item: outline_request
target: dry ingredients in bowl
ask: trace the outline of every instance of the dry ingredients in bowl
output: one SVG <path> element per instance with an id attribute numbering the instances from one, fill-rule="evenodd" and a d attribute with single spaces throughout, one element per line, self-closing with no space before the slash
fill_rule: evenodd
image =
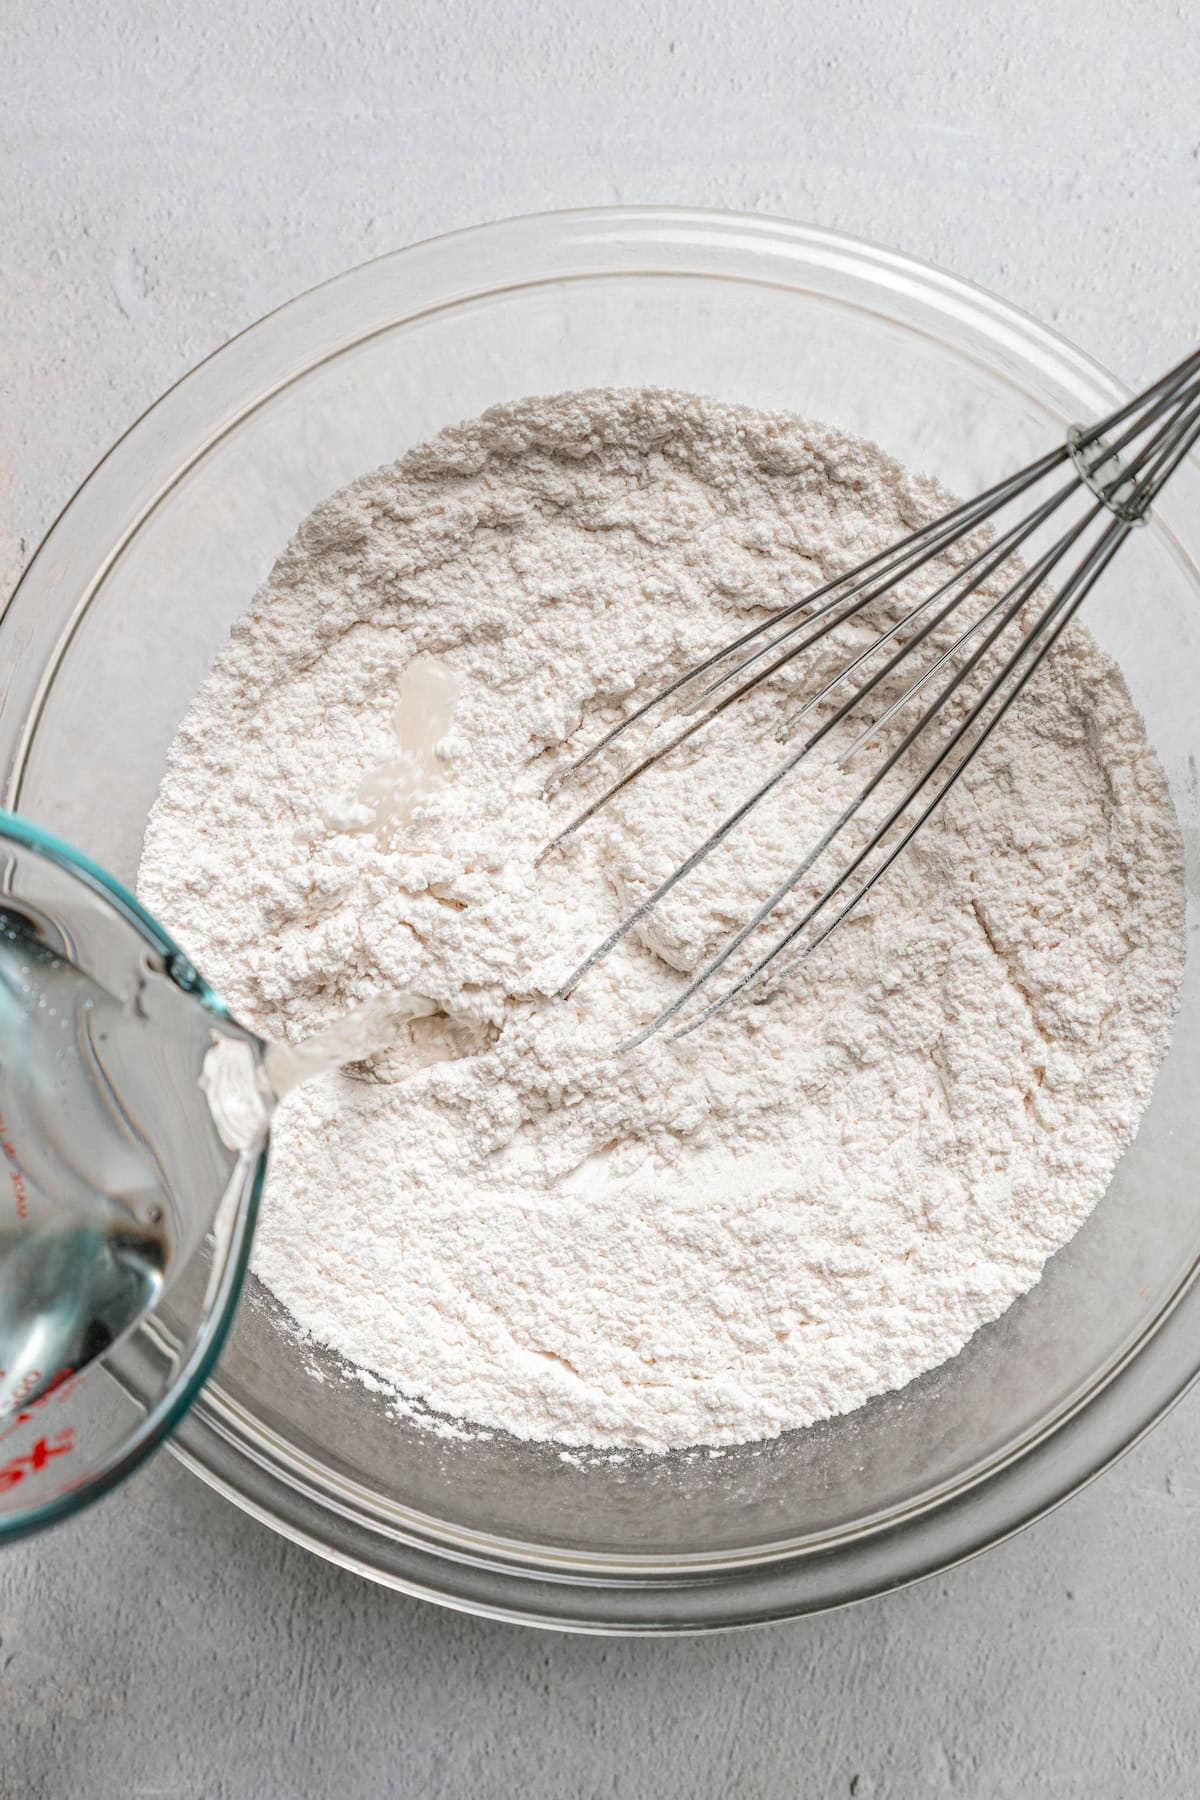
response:
<path id="1" fill-rule="evenodd" d="M 565 974 L 754 782 L 807 667 L 782 673 L 535 871 L 534 858 L 570 809 L 541 798 L 546 779 L 640 696 L 743 626 L 908 530 L 947 499 L 871 445 L 822 426 L 669 392 L 563 394 L 498 408 L 355 483 L 309 516 L 222 654 L 178 734 L 147 834 L 139 891 L 249 1023 L 295 1041 L 383 990 L 416 990 L 445 1010 L 407 1026 L 371 1065 L 314 1080 L 282 1103 L 254 1266 L 304 1330 L 389 1386 L 443 1414 L 566 1445 L 666 1447 L 750 1441 L 847 1410 L 945 1360 L 1028 1288 L 1097 1202 L 1136 1126 L 1165 1046 L 1182 962 L 1181 847 L 1167 786 L 1119 673 L 1084 629 L 1074 627 L 940 812 L 853 922 L 768 1005 L 734 1011 L 688 1040 L 608 1054 L 749 911 L 826 816 L 837 775 L 807 773 L 563 1003 L 551 998 Z"/>

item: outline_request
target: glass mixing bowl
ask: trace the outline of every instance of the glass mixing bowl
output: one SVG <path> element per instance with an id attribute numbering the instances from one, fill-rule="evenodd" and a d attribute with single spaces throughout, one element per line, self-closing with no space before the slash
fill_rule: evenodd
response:
<path id="1" fill-rule="evenodd" d="M 1106 372 L 1044 327 L 959 279 L 841 236 L 761 218 L 656 209 L 621 209 L 514 220 L 419 245 L 350 272 L 291 303 L 234 340 L 167 394 L 106 457 L 53 528 L 0 624 L 0 799 L 79 846 L 130 882 L 171 736 L 214 655 L 302 515 L 336 488 L 447 424 L 531 391 L 651 382 L 808 414 L 868 436 L 962 494 L 985 486 L 1125 396 Z M 1200 1359 L 1200 1111 L 1195 1107 L 1200 957 L 1191 952 L 1175 1038 L 1141 1128 L 1094 1217 L 1050 1263 L 1043 1281 L 948 1365 L 846 1417 L 714 1458 L 686 1453 L 577 1468 L 550 1447 L 432 1433 L 340 1375 L 336 1358 L 301 1345 L 269 1295 L 252 1283 L 216 1372 L 179 1431 L 175 1451 L 220 1491 L 297 1542 L 373 1578 L 455 1606 L 563 1628 L 640 1632 L 714 1628 L 826 1608 L 910 1581 L 993 1543 L 1063 1499 L 1129 1445 L 1194 1379 Z M 1171 782 L 1195 870 L 1200 672 L 1200 471 L 1188 465 L 1087 606 L 1086 620 L 1123 666 Z"/>

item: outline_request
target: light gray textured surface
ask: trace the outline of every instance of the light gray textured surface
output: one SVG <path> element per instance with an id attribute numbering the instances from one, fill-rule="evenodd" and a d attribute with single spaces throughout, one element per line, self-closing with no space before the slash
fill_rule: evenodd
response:
<path id="1" fill-rule="evenodd" d="M 662 200 L 759 208 L 838 226 L 942 262 L 1053 320 L 1130 380 L 1146 376 L 1200 338 L 1200 13 L 1158 0 L 1047 5 L 849 0 L 837 7 L 577 0 L 410 0 L 408 5 L 208 1 L 201 5 L 11 0 L 5 14 L 0 201 L 0 582 L 5 580 L 110 439 L 169 382 L 230 333 L 315 280 L 412 238 L 508 213 L 568 204 Z M 624 1643 L 554 1638 L 436 1612 L 320 1565 L 223 1505 L 165 1456 L 96 1512 L 0 1559 L 0 1794 L 13 1800 L 244 1800 L 251 1796 L 814 1796 L 1052 1796 L 1075 1800 L 1194 1794 L 1200 1739 L 1200 1403 L 1189 1401 L 1103 1481 L 1027 1535 L 941 1580 L 850 1612 L 726 1640 Z"/>

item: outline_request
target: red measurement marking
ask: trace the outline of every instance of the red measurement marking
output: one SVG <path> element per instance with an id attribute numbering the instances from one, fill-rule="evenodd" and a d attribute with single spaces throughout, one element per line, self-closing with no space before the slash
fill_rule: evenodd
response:
<path id="1" fill-rule="evenodd" d="M 38 1439 L 29 1451 L 12 1459 L 0 1467 L 0 1493 L 16 1486 L 30 1475 L 41 1472 L 52 1459 L 67 1454 L 75 1448 L 74 1429 L 68 1426 L 59 1432 L 52 1441 L 43 1436 Z"/>
<path id="2" fill-rule="evenodd" d="M 32 1369 L 26 1371 L 13 1395 L 13 1403 L 18 1404 L 41 1383 L 42 1373 L 40 1369 Z"/>
<path id="3" fill-rule="evenodd" d="M 51 1401 L 65 1399 L 74 1391 L 77 1384 L 74 1368 L 65 1366 L 56 1373 L 42 1393 L 27 1408 L 20 1411 L 10 1419 L 0 1434 L 1 1443 L 23 1424 L 32 1419 L 37 1411 Z M 0 1370 L 0 1379 L 4 1373 Z M 15 1403 L 19 1404 L 19 1396 Z M 40 1379 L 40 1373 L 35 1378 Z"/>
<path id="4" fill-rule="evenodd" d="M 0 1113 L 0 1150 L 3 1154 L 8 1165 L 9 1182 L 13 1193 L 17 1218 L 23 1222 L 28 1220 L 28 1200 L 24 1176 L 19 1163 L 16 1149 L 9 1137 L 7 1125 L 2 1113 Z"/>

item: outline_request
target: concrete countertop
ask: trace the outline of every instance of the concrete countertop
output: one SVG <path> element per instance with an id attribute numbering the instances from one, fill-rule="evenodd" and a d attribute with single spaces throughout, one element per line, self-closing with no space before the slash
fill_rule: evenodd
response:
<path id="1" fill-rule="evenodd" d="M 838 7 L 643 0 L 414 0 L 397 8 L 346 0 L 171 3 L 12 0 L 6 12 L 0 201 L 0 585 L 7 585 L 59 506 L 119 431 L 170 382 L 231 333 L 314 281 L 411 239 L 504 214 L 572 204 L 666 201 L 761 209 L 839 227 L 943 263 L 1053 321 L 1131 381 L 1150 376 L 1200 338 L 1200 12 L 1161 0 L 960 6 L 952 0 L 850 0 Z M 165 1454 L 90 1515 L 0 1557 L 0 1795 L 19 1800 L 240 1800 L 256 1797 L 698 1796 L 1111 1800 L 1196 1793 L 1200 1678 L 1200 1403 L 1189 1400 L 1100 1483 L 1014 1542 L 919 1588 L 822 1619 L 714 1640 L 625 1642 L 554 1637 L 441 1613 L 320 1564 L 225 1505 Z"/>

